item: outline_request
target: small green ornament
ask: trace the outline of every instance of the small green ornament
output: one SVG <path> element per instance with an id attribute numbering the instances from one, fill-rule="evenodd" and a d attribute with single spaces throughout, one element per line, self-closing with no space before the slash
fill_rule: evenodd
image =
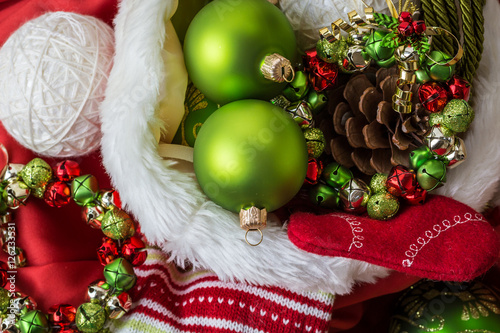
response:
<path id="1" fill-rule="evenodd" d="M 383 46 L 383 38 L 390 32 L 381 30 L 374 30 L 369 36 L 366 41 L 364 51 L 365 60 L 366 58 L 365 53 L 381 67 L 387 68 L 392 67 L 395 63 L 395 59 L 394 54 L 395 48 L 392 48 Z"/>
<path id="2" fill-rule="evenodd" d="M 0 287 L 0 313 L 7 313 L 9 304 L 10 304 L 10 293 L 9 291 L 5 289 Z"/>
<path id="3" fill-rule="evenodd" d="M 134 272 L 132 265 L 128 261 L 123 258 L 119 258 L 104 267 L 104 272 L 103 272 L 106 282 L 112 287 L 120 291 L 125 291 L 131 289 L 134 285 L 137 278 Z"/>
<path id="4" fill-rule="evenodd" d="M 467 131 L 475 116 L 474 110 L 472 108 L 468 103 L 468 102 L 462 99 L 453 99 L 447 104 L 442 112 L 442 117 L 440 120 L 440 124 L 453 131 L 457 133 L 461 133 Z"/>
<path id="5" fill-rule="evenodd" d="M 349 48 L 348 42 L 342 37 L 340 39 L 335 41 L 331 43 L 328 40 L 324 39 L 319 40 L 316 45 L 317 56 L 324 61 L 330 63 L 337 63 L 343 60 L 345 54 Z"/>
<path id="6" fill-rule="evenodd" d="M 377 173 L 372 176 L 369 186 L 371 188 L 372 192 L 376 194 L 379 193 L 383 193 L 387 192 L 386 181 L 387 183 L 387 175 L 381 173 Z"/>
<path id="7" fill-rule="evenodd" d="M 425 145 L 422 146 L 414 150 L 410 153 L 410 168 L 413 170 L 418 170 L 422 164 L 426 162 L 426 161 L 434 158 L 434 156 L 431 150 Z"/>
<path id="8" fill-rule="evenodd" d="M 94 201 L 98 197 L 99 193 L 99 188 L 97 180 L 93 175 L 84 175 L 74 178 L 71 185 L 71 191 L 74 202 L 81 206 L 84 206 Z"/>
<path id="9" fill-rule="evenodd" d="M 416 78 L 416 82 L 420 84 L 423 84 L 432 80 L 425 69 L 420 69 L 415 72 Z"/>
<path id="10" fill-rule="evenodd" d="M 417 181 L 423 190 L 431 191 L 442 185 L 446 182 L 446 164 L 440 160 L 432 159 L 423 163 L 417 172 Z"/>
<path id="11" fill-rule="evenodd" d="M 426 61 L 426 67 L 427 73 L 430 78 L 435 81 L 446 81 L 450 79 L 453 75 L 455 70 L 456 65 L 448 66 L 442 65 L 448 62 L 453 58 L 442 51 L 432 51 Z"/>
<path id="12" fill-rule="evenodd" d="M 101 227 L 102 232 L 108 237 L 113 239 L 118 240 L 126 239 L 133 236 L 135 232 L 135 229 L 133 221 L 127 213 L 121 209 L 113 209 L 107 211 L 102 218 Z"/>
<path id="13" fill-rule="evenodd" d="M 101 306 L 97 304 L 91 303 L 83 303 L 77 310 L 75 317 L 75 323 L 78 328 L 81 332 L 88 333 L 96 333 L 100 331 L 103 327 L 105 323 L 106 319 L 106 314 L 105 309 Z"/>
<path id="14" fill-rule="evenodd" d="M 325 184 L 320 183 L 311 188 L 309 192 L 309 197 L 312 202 L 317 205 L 323 207 L 333 209 L 338 208 L 340 201 L 340 199 L 338 191 L 329 186 Z"/>
<path id="15" fill-rule="evenodd" d="M 381 220 L 386 220 L 394 216 L 398 212 L 399 208 L 399 203 L 398 199 L 394 196 L 387 192 L 375 193 L 377 194 L 372 195 L 368 201 L 367 207 L 367 211 L 370 217 L 374 219 Z"/>
<path id="16" fill-rule="evenodd" d="M 282 92 L 282 93 L 288 100 L 292 102 L 297 101 L 303 98 L 308 92 L 309 88 L 308 76 L 302 71 L 296 71 L 294 80 L 288 84 Z"/>
<path id="17" fill-rule="evenodd" d="M 325 138 L 323 133 L 320 129 L 316 128 L 309 128 L 304 131 L 304 136 L 306 140 L 307 148 L 308 153 L 310 157 L 317 158 L 323 153 L 325 146 Z"/>
<path id="18" fill-rule="evenodd" d="M 328 103 L 328 99 L 325 94 L 317 92 L 313 89 L 311 89 L 308 94 L 307 97 L 307 101 L 311 108 L 313 115 L 316 115 L 320 113 L 327 104 Z"/>
<path id="19" fill-rule="evenodd" d="M 325 167 L 322 174 L 322 177 L 327 184 L 336 189 L 340 190 L 347 182 L 353 178 L 352 172 L 347 168 L 335 162 L 332 162 Z"/>
<path id="20" fill-rule="evenodd" d="M 40 333 L 49 332 L 50 330 L 49 324 L 45 315 L 39 310 L 32 310 L 22 315 L 19 320 L 17 324 L 19 329 L 22 333 Z"/>
<path id="21" fill-rule="evenodd" d="M 52 170 L 49 164 L 43 160 L 39 158 L 35 158 L 27 163 L 24 167 L 19 174 L 26 185 L 31 189 L 41 188 L 45 187 L 52 177 Z"/>

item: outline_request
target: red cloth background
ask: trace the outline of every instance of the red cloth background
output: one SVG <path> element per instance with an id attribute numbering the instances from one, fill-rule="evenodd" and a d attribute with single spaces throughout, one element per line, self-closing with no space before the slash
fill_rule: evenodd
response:
<path id="1" fill-rule="evenodd" d="M 99 245 L 102 233 L 85 225 L 80 216 L 81 208 L 72 203 L 67 207 L 59 209 L 51 208 L 39 200 L 31 198 L 27 206 L 13 212 L 13 216 L 17 223 L 18 231 L 17 242 L 26 252 L 30 266 L 17 270 L 16 287 L 35 298 L 42 310 L 46 310 L 52 305 L 58 303 L 69 303 L 76 306 L 83 301 L 87 285 L 94 280 L 102 277 L 102 267 L 97 260 L 95 250 Z M 350 295 L 337 298 L 331 332 L 384 332 L 374 327 L 387 327 L 390 307 L 394 300 L 393 294 L 416 282 L 418 278 L 398 273 L 394 273 L 389 277 L 373 285 L 361 285 Z M 71 11 L 97 17 L 110 24 L 117 11 L 117 0 L 0 0 L 0 45 L 23 23 L 48 11 Z M 16 163 L 25 163 L 34 157 L 33 153 L 17 144 L 0 125 L 0 142 L 4 144 L 10 153 L 10 161 Z M 79 160 L 83 173 L 91 173 L 97 177 L 102 188 L 109 187 L 109 180 L 102 166 L 99 153 L 95 153 Z M 492 272 L 493 277 L 498 277 L 498 272 Z M 53 165 L 58 161 L 48 160 Z"/>

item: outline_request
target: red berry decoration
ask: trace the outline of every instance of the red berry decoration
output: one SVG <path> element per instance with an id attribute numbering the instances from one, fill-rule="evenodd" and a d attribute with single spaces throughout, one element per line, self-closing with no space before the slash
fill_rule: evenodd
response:
<path id="1" fill-rule="evenodd" d="M 314 158 L 310 158 L 308 162 L 308 167 L 305 180 L 305 184 L 308 184 L 313 185 L 317 184 L 321 176 L 323 168 L 322 162 Z"/>
<path id="2" fill-rule="evenodd" d="M 428 111 L 432 113 L 436 113 L 442 111 L 451 98 L 451 94 L 447 87 L 443 84 L 438 82 L 428 82 L 421 85 L 418 92 L 420 102 Z"/>
<path id="3" fill-rule="evenodd" d="M 419 186 L 417 186 L 417 187 L 414 192 L 415 193 L 405 195 L 404 198 L 406 202 L 412 205 L 419 205 L 424 204 L 427 196 L 427 191 L 423 189 Z"/>
<path id="4" fill-rule="evenodd" d="M 97 253 L 100 263 L 104 266 L 108 265 L 109 264 L 118 257 L 118 247 L 116 241 L 108 237 L 104 237 L 102 245 L 97 249 Z"/>
<path id="5" fill-rule="evenodd" d="M 400 196 L 405 197 L 414 193 L 416 189 L 418 184 L 416 178 L 416 174 L 412 172 L 401 164 L 392 168 L 387 178 L 386 186 L 389 193 L 393 194 L 392 195 L 400 197 Z"/>
<path id="6" fill-rule="evenodd" d="M 424 21 L 423 20 L 419 20 L 417 21 L 413 21 L 412 24 L 414 32 L 419 35 L 425 32 L 426 28 L 426 25 Z"/>
<path id="7" fill-rule="evenodd" d="M 408 12 L 401 12 L 398 19 L 400 23 L 407 22 L 412 22 L 412 15 Z"/>
<path id="8" fill-rule="evenodd" d="M 452 96 L 452 99 L 462 99 L 466 101 L 468 101 L 470 96 L 470 88 L 471 86 L 469 82 L 457 75 L 454 75 L 447 83 L 450 92 Z"/>
<path id="9" fill-rule="evenodd" d="M 71 160 L 66 160 L 57 164 L 54 170 L 54 173 L 59 180 L 65 182 L 70 181 L 77 177 L 81 175 L 80 165 L 76 162 Z"/>
<path id="10" fill-rule="evenodd" d="M 405 37 L 407 37 L 411 36 L 414 32 L 413 26 L 412 23 L 408 22 L 404 22 L 400 24 L 397 29 L 399 34 Z"/>
<path id="11" fill-rule="evenodd" d="M 147 257 L 147 252 L 145 249 L 145 244 L 137 237 L 133 236 L 123 242 L 121 250 L 123 257 L 130 262 L 133 266 L 137 266 L 142 265 L 145 261 Z"/>
<path id="12" fill-rule="evenodd" d="M 48 318 L 50 323 L 54 326 L 58 326 L 57 332 L 75 332 L 70 327 L 72 323 L 75 319 L 76 313 L 76 309 L 74 306 L 67 304 L 59 304 L 53 306 L 49 308 L 48 313 Z"/>
<path id="13" fill-rule="evenodd" d="M 71 198 L 71 191 L 69 186 L 65 183 L 61 181 L 56 181 L 58 182 L 53 182 L 48 184 L 44 193 L 44 200 L 49 206 L 58 208 L 63 206 L 69 203 Z"/>

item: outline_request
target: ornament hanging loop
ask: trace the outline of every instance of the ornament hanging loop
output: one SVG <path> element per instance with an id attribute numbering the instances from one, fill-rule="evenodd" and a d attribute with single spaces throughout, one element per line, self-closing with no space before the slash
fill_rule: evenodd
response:
<path id="1" fill-rule="evenodd" d="M 253 206 L 248 209 L 241 209 L 239 214 L 240 216 L 240 227 L 246 231 L 245 235 L 245 239 L 246 243 L 252 246 L 257 246 L 262 242 L 263 238 L 263 234 L 261 229 L 266 227 L 267 223 L 267 209 L 260 209 L 254 206 Z M 259 242 L 255 243 L 250 243 L 247 238 L 249 232 L 254 232 L 256 231 L 260 233 L 260 238 Z"/>
<path id="2" fill-rule="evenodd" d="M 257 246 L 262 243 L 263 239 L 263 234 L 261 230 L 259 229 L 248 229 L 245 234 L 245 241 L 248 245 L 253 246 Z M 259 232 L 260 234 L 260 240 L 256 243 L 252 243 L 248 240 L 248 236 L 249 232 Z"/>
<path id="3" fill-rule="evenodd" d="M 275 53 L 266 56 L 260 68 L 261 72 L 265 78 L 274 82 L 282 83 L 283 82 L 291 82 L 295 77 L 295 72 L 291 63 L 288 59 L 279 54 Z"/>

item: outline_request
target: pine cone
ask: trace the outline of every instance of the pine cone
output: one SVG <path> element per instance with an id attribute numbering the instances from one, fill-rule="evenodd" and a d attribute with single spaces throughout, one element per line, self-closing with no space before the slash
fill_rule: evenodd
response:
<path id="1" fill-rule="evenodd" d="M 401 164 L 409 167 L 409 153 L 423 144 L 423 135 L 427 132 L 429 115 L 427 111 L 418 102 L 417 85 L 413 86 L 414 92 L 413 99 L 414 111 L 409 114 L 400 114 L 392 109 L 392 97 L 394 93 L 398 77 L 396 66 L 388 69 L 382 68 L 374 73 L 367 72 L 353 76 L 349 80 L 347 84 L 331 91 L 329 95 L 328 113 L 319 121 L 320 127 L 323 131 L 326 139 L 330 144 L 328 151 L 337 162 L 347 167 L 356 167 L 364 174 L 371 175 L 377 172 L 388 173 L 392 166 Z"/>

